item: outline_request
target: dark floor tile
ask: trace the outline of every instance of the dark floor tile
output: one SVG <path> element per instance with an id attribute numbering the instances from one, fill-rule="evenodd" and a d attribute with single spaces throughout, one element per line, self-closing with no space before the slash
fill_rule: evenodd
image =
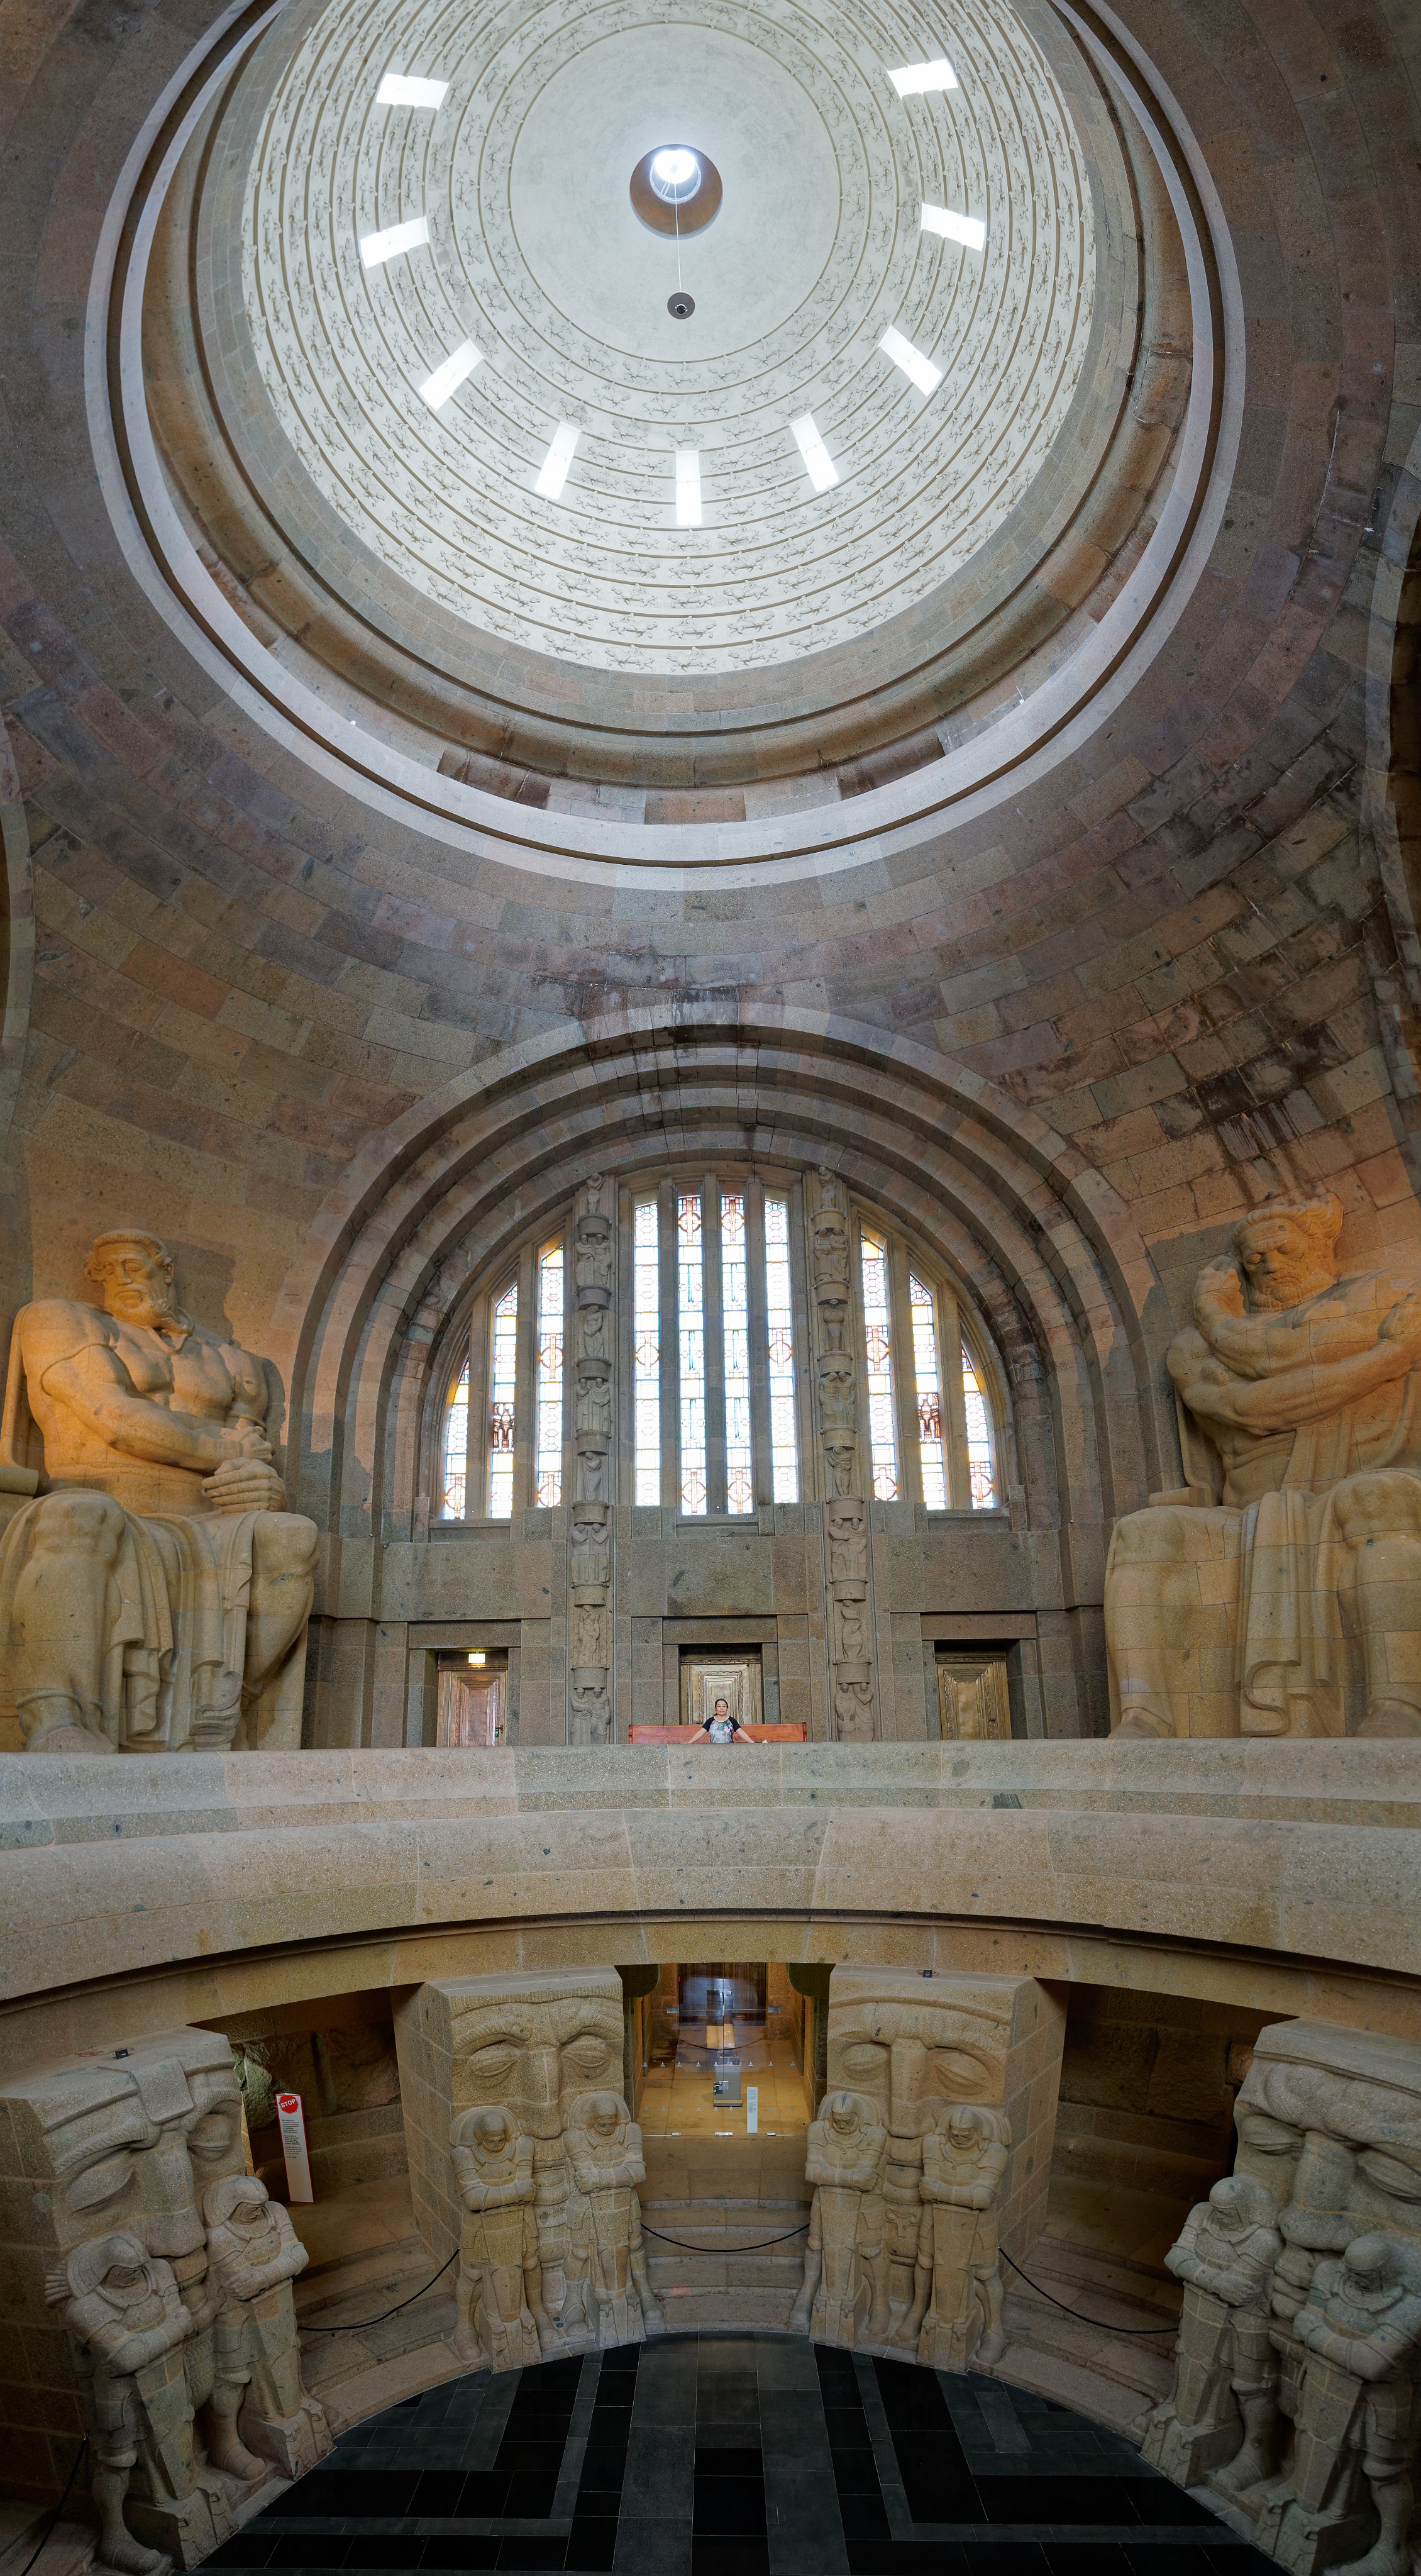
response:
<path id="1" fill-rule="evenodd" d="M 846 2539 L 887 2540 L 891 2535 L 887 2514 L 880 2493 L 865 2495 L 845 2492 L 841 2488 L 839 2498 L 842 2524 Z"/>
<path id="2" fill-rule="evenodd" d="M 553 2513 L 557 2482 L 556 2471 L 528 2471 L 513 2472 L 507 2479 L 507 2492 L 502 2511 L 507 2517 L 528 2520 L 548 2518 Z"/>
<path id="3" fill-rule="evenodd" d="M 625 2477 L 626 2449 L 622 2444 L 610 2445 L 597 2440 L 595 2435 L 588 2440 L 584 2455 L 579 2488 L 580 2496 L 595 2492 L 620 2495 Z"/>
<path id="4" fill-rule="evenodd" d="M 618 2525 L 616 2517 L 579 2513 L 574 2516 L 566 2547 L 564 2563 L 569 2576 L 604 2576 L 613 2569 Z"/>
<path id="5" fill-rule="evenodd" d="M 498 2470 L 521 2471 L 538 2471 L 556 2477 L 560 2466 L 566 2438 L 565 2434 L 556 2439 L 523 2439 L 510 2441 L 506 2435 L 500 2446 L 497 2463 Z"/>
<path id="6" fill-rule="evenodd" d="M 703 2481 L 698 2479 L 695 2487 L 694 2528 L 696 2537 L 762 2537 L 766 2530 L 764 2490 L 760 2481 L 731 2479 Z"/>
<path id="7" fill-rule="evenodd" d="M 970 2542 L 962 2545 L 964 2576 L 1050 2576 L 1044 2549 L 1039 2543 L 1006 2542 Z"/>
<path id="8" fill-rule="evenodd" d="M 614 2576 L 692 2576 L 692 2526 L 689 2518 L 660 2517 L 655 2520 L 624 2516 L 618 2521 Z"/>
<path id="9" fill-rule="evenodd" d="M 697 2476 L 731 2477 L 759 2477 L 762 2470 L 762 2454 L 759 2446 L 708 2446 L 698 2442 L 695 2451 L 695 2471 Z"/>
<path id="10" fill-rule="evenodd" d="M 460 2501 L 457 2510 L 463 2518 L 496 2518 L 505 2512 L 509 2479 L 506 2473 L 495 2470 L 465 2472 L 462 2477 Z"/>
<path id="11" fill-rule="evenodd" d="M 265 2563 L 273 2569 L 334 2569 L 344 2565 L 351 2537 L 349 2533 L 298 2533 L 277 2535 Z M 220 2553 L 206 2565 L 235 2563 Z"/>
<path id="12" fill-rule="evenodd" d="M 1121 2525 L 1138 2528 L 1141 2521 L 1153 2518 L 1138 2508 L 1131 2481 L 1093 2478 L 1041 2478 L 1025 2476 L 983 2480 L 976 2490 L 981 2500 L 981 2519 L 992 2523 Z M 935 2514 L 932 2519 L 965 2518 Z"/>
<path id="13" fill-rule="evenodd" d="M 565 2544 L 561 2538 L 536 2538 L 510 2535 L 500 2540 L 497 2564 L 500 2576 L 507 2570 L 531 2571 L 536 2571 L 536 2576 L 551 2576 L 551 2572 L 566 2565 L 564 2554 Z"/>
<path id="14" fill-rule="evenodd" d="M 1122 2544 L 1091 2542 L 1049 2542 L 1045 2544 L 1047 2561 L 1052 2576 L 1135 2576 L 1132 2558 Z M 1194 2576 L 1186 2566 L 1176 2570 L 1176 2576 Z"/>
<path id="15" fill-rule="evenodd" d="M 408 2513 L 422 2518 L 458 2516 L 462 2512 L 461 2498 L 466 2482 L 465 2474 L 457 2470 L 424 2470 L 417 2479 Z"/>
<path id="16" fill-rule="evenodd" d="M 209 2567 L 234 2568 L 259 2568 L 271 2563 L 271 2553 L 278 2544 L 278 2537 L 268 2532 L 259 2532 L 254 2525 L 249 2525 L 243 2532 L 224 2543 L 203 2563 Z"/>
<path id="17" fill-rule="evenodd" d="M 894 2541 L 887 2543 L 856 2542 L 849 2545 L 848 2560 L 850 2576 L 967 2576 L 968 2562 L 964 2549 L 958 2544 L 923 2541 Z"/>
<path id="18" fill-rule="evenodd" d="M 694 2538 L 692 2546 L 692 2576 L 770 2576 L 767 2542 L 763 2540 Z"/>
<path id="19" fill-rule="evenodd" d="M 1215 2516 L 1170 2480 L 1141 2476 L 1115 2482 L 1130 2499 L 1139 2521 L 1144 2524 L 1219 2527 Z"/>
<path id="20" fill-rule="evenodd" d="M 496 2569 L 501 2542 L 497 2537 L 470 2535 L 429 2537 L 425 2539 L 421 2568 L 428 2571 L 445 2571 L 445 2576 L 463 2576 L 463 2571 L 480 2571 Z M 555 2542 L 554 2551 L 562 2547 L 561 2542 Z M 556 2557 L 549 2564 L 556 2564 Z"/>
<path id="21" fill-rule="evenodd" d="M 355 2532 L 349 2536 L 344 2564 L 349 2569 L 399 2569 L 414 2568 L 420 2565 L 426 2543 L 422 2535 L 395 2535 L 365 2532 Z"/>

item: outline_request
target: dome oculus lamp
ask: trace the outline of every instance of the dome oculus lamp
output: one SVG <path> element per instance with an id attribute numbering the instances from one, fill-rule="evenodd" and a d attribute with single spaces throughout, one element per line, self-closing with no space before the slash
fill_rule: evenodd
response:
<path id="1" fill-rule="evenodd" d="M 673 237 L 677 249 L 677 289 L 668 299 L 667 310 L 676 320 L 688 320 L 696 308 L 694 299 L 685 288 L 681 270 L 681 240 L 705 228 L 718 213 L 723 191 L 719 173 L 706 155 L 684 144 L 658 146 L 638 163 L 630 182 L 631 203 L 640 220 L 651 229 Z"/>

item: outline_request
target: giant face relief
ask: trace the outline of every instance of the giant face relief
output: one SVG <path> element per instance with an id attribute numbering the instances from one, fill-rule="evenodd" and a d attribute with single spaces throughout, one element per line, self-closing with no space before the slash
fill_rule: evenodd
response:
<path id="1" fill-rule="evenodd" d="M 55 2250 L 65 2253 L 93 2238 L 127 2235 L 191 2273 L 181 2259 L 201 2254 L 206 2243 L 200 2201 L 210 2182 L 244 2170 L 240 2100 L 229 2043 L 219 2034 L 182 2028 L 18 2080 L 0 2090 L 25 2144 L 28 2171 L 45 2176 Z"/>
<path id="2" fill-rule="evenodd" d="M 454 2098 L 456 2110 L 487 2104 L 507 2107 L 526 2135 L 550 2141 L 562 2135 L 573 2100 L 582 2093 L 605 2087 L 619 2090 L 622 2076 L 623 2010 L 621 1982 L 614 1971 L 592 1970 L 580 1972 L 551 1971 L 463 1980 L 449 1990 L 454 2058 Z"/>
<path id="3" fill-rule="evenodd" d="M 967 1975 L 924 1978 L 912 1970 L 838 1968 L 831 1983 L 828 2046 L 828 2084 L 870 2097 L 886 2127 L 897 2136 L 920 2136 L 945 2126 L 953 2103 L 993 2105 L 1003 2102 L 1012 2005 L 1009 1982 Z"/>

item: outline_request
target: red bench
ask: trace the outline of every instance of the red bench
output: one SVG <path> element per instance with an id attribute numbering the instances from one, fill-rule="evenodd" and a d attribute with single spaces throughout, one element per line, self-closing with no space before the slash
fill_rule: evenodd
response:
<path id="1" fill-rule="evenodd" d="M 686 1725 L 631 1725 L 627 1739 L 634 1744 L 663 1744 L 673 1746 L 686 1743 L 698 1730 Z M 807 1726 L 803 1722 L 756 1725 L 752 1732 L 756 1741 L 799 1742 L 807 1741 Z"/>

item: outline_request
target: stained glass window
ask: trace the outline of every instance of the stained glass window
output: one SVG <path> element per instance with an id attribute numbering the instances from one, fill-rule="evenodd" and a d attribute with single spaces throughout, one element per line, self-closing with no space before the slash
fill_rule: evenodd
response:
<path id="1" fill-rule="evenodd" d="M 441 1491 L 437 1517 L 446 1520 L 462 1520 L 466 1515 L 468 1424 L 470 1385 L 470 1365 L 466 1355 L 461 1371 L 450 1392 L 444 1420 Z"/>
<path id="2" fill-rule="evenodd" d="M 878 1499 L 896 1499 L 899 1491 L 894 1406 L 887 1246 L 883 1240 L 864 1228 L 861 1237 L 861 1261 L 868 1388 L 868 1415 L 870 1462 L 873 1495 Z"/>
<path id="3" fill-rule="evenodd" d="M 633 1225 L 634 1465 L 635 1500 L 639 1506 L 661 1504 L 661 1463 L 659 1249 L 658 1207 L 655 1198 L 636 1203 Z"/>
<path id="4" fill-rule="evenodd" d="M 511 1518 L 514 1474 L 518 1289 L 515 1281 L 493 1306 L 491 1341 L 489 1455 L 489 1514 L 494 1519 Z"/>
<path id="5" fill-rule="evenodd" d="M 677 1204 L 678 1250 L 678 1315 L 680 1412 L 681 1509 L 688 1514 L 704 1514 L 707 1509 L 706 1400 L 704 1312 L 704 1248 L 700 1194 L 679 1196 Z"/>
<path id="6" fill-rule="evenodd" d="M 765 1206 L 766 1316 L 767 1327 L 772 1487 L 775 1503 L 795 1503 L 799 1497 L 795 1403 L 794 1319 L 789 1244 L 789 1212 L 787 1199 L 766 1197 Z"/>
<path id="7" fill-rule="evenodd" d="M 998 1502 L 996 1467 L 990 1419 L 985 1398 L 973 1360 L 964 1343 L 961 1354 L 962 1378 L 966 1419 L 970 1493 L 972 1508 L 994 1508 Z"/>
<path id="8" fill-rule="evenodd" d="M 538 1336 L 536 1370 L 536 1427 L 535 1500 L 539 1507 L 554 1508 L 561 1502 L 563 1437 L 564 1329 L 564 1255 L 561 1240 L 543 1247 L 538 1259 Z"/>
<path id="9" fill-rule="evenodd" d="M 723 1346 L 727 1508 L 730 1514 L 750 1513 L 754 1503 L 751 1413 L 746 1215 L 744 1194 L 726 1191 L 720 1198 Z"/>
<path id="10" fill-rule="evenodd" d="M 942 1408 L 942 1391 L 934 1301 L 931 1290 L 920 1278 L 910 1273 L 909 1293 L 918 1425 L 919 1449 L 924 1505 L 931 1510 L 946 1510 L 948 1503 Z"/>

